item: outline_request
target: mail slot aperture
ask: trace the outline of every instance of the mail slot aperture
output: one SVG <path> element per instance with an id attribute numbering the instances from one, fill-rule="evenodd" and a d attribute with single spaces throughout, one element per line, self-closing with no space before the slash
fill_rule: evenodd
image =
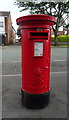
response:
<path id="1" fill-rule="evenodd" d="M 44 36 L 42 37 L 47 36 L 48 36 L 48 33 L 40 32 L 32 32 L 31 31 L 30 36 Z"/>
<path id="2" fill-rule="evenodd" d="M 38 32 L 30 31 L 29 34 L 29 39 L 36 39 L 34 38 L 43 39 L 41 38 L 46 39 L 48 39 L 48 30 L 47 32 L 41 31 L 42 32 L 36 31 Z"/>

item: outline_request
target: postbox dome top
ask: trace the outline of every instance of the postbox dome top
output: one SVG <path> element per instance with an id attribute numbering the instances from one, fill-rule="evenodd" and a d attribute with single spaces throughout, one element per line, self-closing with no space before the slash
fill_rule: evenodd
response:
<path id="1" fill-rule="evenodd" d="M 45 21 L 50 21 L 54 23 L 54 25 L 57 21 L 56 17 L 48 15 L 40 14 L 33 14 L 35 15 L 31 15 L 23 16 L 21 17 L 16 19 L 17 24 L 21 23 L 19 22 L 30 21 L 35 21 L 36 19 L 36 21 L 40 20 L 44 21 L 47 20 Z"/>

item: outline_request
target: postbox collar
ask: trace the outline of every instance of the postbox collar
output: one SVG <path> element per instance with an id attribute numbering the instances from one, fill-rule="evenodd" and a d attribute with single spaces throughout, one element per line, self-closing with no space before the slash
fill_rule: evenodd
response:
<path id="1" fill-rule="evenodd" d="M 54 23 L 54 25 L 57 21 L 56 17 L 48 15 L 40 14 L 34 14 L 36 15 L 31 15 L 23 16 L 19 18 L 16 20 L 17 24 L 21 23 L 19 22 L 32 21 L 50 21 Z"/>

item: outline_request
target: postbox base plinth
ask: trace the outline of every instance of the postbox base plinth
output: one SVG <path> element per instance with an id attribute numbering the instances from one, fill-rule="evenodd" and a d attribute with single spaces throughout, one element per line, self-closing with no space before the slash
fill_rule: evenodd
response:
<path id="1" fill-rule="evenodd" d="M 48 105 L 50 97 L 50 92 L 48 92 L 41 94 L 30 94 L 22 90 L 21 89 L 22 99 L 22 104 L 28 108 L 37 109 L 42 108 Z"/>

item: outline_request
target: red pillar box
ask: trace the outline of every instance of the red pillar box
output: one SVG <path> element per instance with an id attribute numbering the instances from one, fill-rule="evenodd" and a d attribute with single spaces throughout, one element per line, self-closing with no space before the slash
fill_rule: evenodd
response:
<path id="1" fill-rule="evenodd" d="M 42 14 L 38 15 L 30 15 L 21 17 L 16 20 L 17 24 L 19 25 L 21 29 L 22 47 L 22 89 L 21 87 L 22 95 L 22 102 L 26 107 L 31 108 L 41 108 L 45 106 L 49 103 L 50 89 L 50 52 L 51 38 L 51 34 L 52 24 L 53 26 L 56 22 L 56 18 L 52 16 L 47 15 L 43 15 Z"/>

